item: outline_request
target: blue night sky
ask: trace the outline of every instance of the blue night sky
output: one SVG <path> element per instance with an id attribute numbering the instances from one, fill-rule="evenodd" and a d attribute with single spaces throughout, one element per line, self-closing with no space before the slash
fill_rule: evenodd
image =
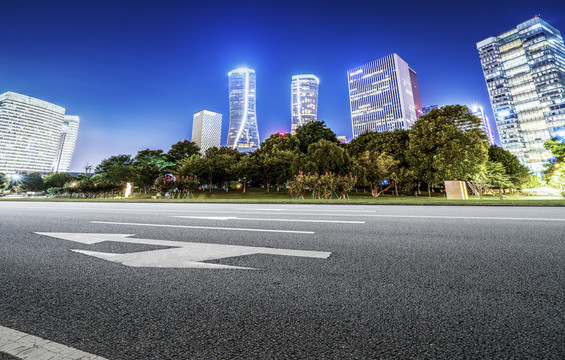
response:
<path id="1" fill-rule="evenodd" d="M 193 113 L 202 109 L 223 113 L 222 144 L 226 142 L 229 119 L 227 72 L 242 65 L 257 70 L 257 115 L 261 141 L 276 131 L 290 131 L 290 81 L 293 74 L 312 73 L 320 78 L 319 107 L 318 117 L 339 135 L 352 136 L 346 73 L 348 69 L 396 52 L 417 72 L 422 104 L 481 104 L 491 118 L 492 114 L 475 42 L 497 35 L 538 14 L 558 29 L 565 31 L 565 1 L 418 1 L 347 1 L 336 4 L 326 1 L 191 2 L 187 1 L 35 1 L 14 0 L 1 2 L 0 25 L 3 34 L 0 55 L 0 92 L 11 91 L 42 99 L 65 107 L 68 114 L 80 115 L 81 123 L 71 171 L 84 171 L 85 164 L 96 165 L 103 159 L 116 154 L 133 154 L 144 148 L 169 150 L 171 144 L 191 137 Z"/>

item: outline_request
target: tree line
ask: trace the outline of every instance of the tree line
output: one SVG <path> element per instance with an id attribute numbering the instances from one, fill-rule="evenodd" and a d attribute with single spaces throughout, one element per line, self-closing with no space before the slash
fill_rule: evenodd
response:
<path id="1" fill-rule="evenodd" d="M 388 190 L 396 195 L 427 192 L 430 197 L 434 188 L 442 185 L 445 180 L 466 180 L 476 194 L 480 195 L 490 189 L 520 189 L 532 181 L 532 176 L 526 167 L 520 164 L 517 158 L 498 146 L 491 146 L 482 127 L 482 121 L 465 106 L 453 105 L 435 109 L 419 118 L 409 130 L 398 130 L 386 132 L 365 132 L 347 144 L 340 144 L 334 132 L 319 121 L 306 124 L 296 130 L 296 135 L 286 134 L 274 134 L 262 142 L 260 148 L 251 153 L 242 153 L 227 147 L 210 147 L 202 156 L 195 144 L 187 140 L 172 145 L 168 152 L 152 149 L 141 150 L 135 156 L 121 154 L 104 159 L 95 169 L 95 175 L 82 177 L 78 182 L 89 183 L 113 184 L 117 187 L 125 182 L 134 182 L 139 190 L 146 193 L 155 187 L 157 179 L 167 174 L 199 180 L 198 189 L 210 191 L 217 187 L 229 192 L 238 183 L 244 193 L 249 186 L 262 187 L 270 191 L 289 188 L 291 196 L 303 196 L 305 190 L 312 191 L 313 186 L 307 186 L 310 177 L 332 174 L 349 188 L 354 186 L 368 188 L 375 198 Z M 338 196 L 346 196 L 347 191 Z M 345 183 L 343 177 L 349 177 Z"/>

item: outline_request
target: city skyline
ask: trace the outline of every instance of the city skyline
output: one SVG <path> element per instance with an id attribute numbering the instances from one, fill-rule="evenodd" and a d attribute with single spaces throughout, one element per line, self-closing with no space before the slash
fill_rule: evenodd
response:
<path id="1" fill-rule="evenodd" d="M 352 138 L 346 70 L 393 53 L 399 53 L 417 73 L 422 105 L 477 104 L 484 108 L 487 116 L 492 119 L 488 94 L 475 44 L 482 39 L 498 34 L 538 14 L 558 29 L 565 29 L 564 4 L 558 1 L 535 4 L 527 2 L 477 2 L 472 10 L 462 5 L 439 4 L 435 7 L 414 3 L 408 12 L 403 7 L 393 4 L 364 4 L 363 11 L 358 11 L 360 3 L 354 2 L 329 8 L 315 2 L 304 4 L 298 13 L 293 2 L 272 6 L 256 2 L 187 5 L 179 2 L 169 9 L 147 2 L 121 3 L 99 2 L 96 6 L 65 1 L 47 4 L 37 1 L 24 4 L 13 2 L 4 5 L 0 18 L 3 27 L 11 34 L 0 55 L 0 92 L 15 91 L 64 106 L 68 111 L 81 116 L 81 127 L 71 171 L 83 171 L 86 163 L 95 166 L 103 159 L 116 154 L 133 154 L 144 148 L 168 150 L 172 144 L 191 137 L 193 113 L 206 107 L 224 114 L 228 113 L 226 72 L 239 66 L 247 66 L 257 71 L 257 113 L 260 140 L 278 131 L 290 132 L 288 97 L 288 80 L 292 75 L 304 73 L 318 76 L 323 87 L 319 100 L 318 115 L 337 134 Z M 285 18 L 310 19 L 300 31 L 286 28 Z M 184 13 L 214 11 L 214 19 L 186 19 Z M 255 20 L 241 25 L 232 14 L 249 13 Z M 313 41 L 296 42 L 304 30 L 314 35 Z M 386 15 L 377 22 L 370 20 L 377 9 Z M 226 144 L 228 122 L 224 120 L 222 144 Z M 490 9 L 481 13 L 481 22 L 476 21 L 477 12 L 482 7 Z M 442 19 L 436 26 L 433 19 Z"/>

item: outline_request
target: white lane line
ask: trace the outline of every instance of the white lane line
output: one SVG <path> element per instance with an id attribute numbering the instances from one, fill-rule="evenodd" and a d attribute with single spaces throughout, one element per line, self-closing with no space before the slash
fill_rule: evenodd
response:
<path id="1" fill-rule="evenodd" d="M 419 218 L 442 219 L 460 219 L 483 220 L 505 220 L 528 221 L 565 221 L 565 219 L 561 218 L 524 218 L 502 217 L 485 217 L 463 216 L 442 216 L 420 215 L 362 215 L 365 216 L 377 217 L 396 218 Z"/>
<path id="2" fill-rule="evenodd" d="M 240 220 L 259 221 L 282 222 L 300 222 L 323 223 L 334 223 L 357 224 L 364 224 L 366 221 L 357 221 L 335 220 L 327 220 L 305 219 L 284 219 L 262 218 L 251 218 L 229 217 L 212 217 L 190 216 L 186 216 L 182 215 L 180 216 L 171 216 L 177 218 L 195 219 L 216 220 Z"/>
<path id="3" fill-rule="evenodd" d="M 105 358 L 84 352 L 80 350 L 70 347 L 19 331 L 14 330 L 6 327 L 0 326 L 0 352 L 8 354 L 21 359 L 49 359 L 53 360 L 64 359 L 79 359 L 102 360 L 106 360 Z"/>
<path id="4" fill-rule="evenodd" d="M 123 225 L 138 226 L 161 227 L 183 228 L 200 229 L 220 230 L 237 231 L 264 232 L 283 233 L 311 234 L 313 234 L 316 232 L 308 231 L 279 230 L 269 229 L 238 228 L 220 227 L 192 226 L 188 225 L 161 224 L 134 223 L 116 222 L 94 221 L 90 221 L 90 223 L 104 224 Z"/>
<path id="5" fill-rule="evenodd" d="M 233 213 L 233 211 L 217 210 L 202 210 L 164 209 L 154 209 L 150 210 L 146 209 L 120 208 L 102 208 L 80 207 L 68 207 L 66 208 L 58 206 L 56 207 L 49 207 L 48 210 L 71 211 L 77 210 L 100 211 L 120 211 L 143 212 L 186 212 L 221 213 Z M 356 216 L 357 213 L 376 213 L 376 210 L 351 210 L 343 209 L 345 210 L 333 209 L 316 209 L 312 208 L 306 209 L 279 209 L 257 208 L 241 208 L 241 210 L 262 211 L 261 213 L 253 212 L 244 212 L 251 214 L 260 214 L 265 211 L 272 211 L 278 213 L 281 211 L 287 211 L 293 214 L 298 212 L 309 211 L 324 212 L 355 213 L 354 215 L 344 215 L 347 216 Z M 26 206 L 24 207 L 20 207 L 19 210 L 40 209 L 46 209 L 46 207 L 36 206 Z M 323 215 L 334 216 L 333 214 L 321 214 Z M 17 210 L 19 209 L 9 208 L 12 210 Z M 302 208 L 307 206 L 301 205 Z M 371 206 L 375 208 L 379 206 Z"/>

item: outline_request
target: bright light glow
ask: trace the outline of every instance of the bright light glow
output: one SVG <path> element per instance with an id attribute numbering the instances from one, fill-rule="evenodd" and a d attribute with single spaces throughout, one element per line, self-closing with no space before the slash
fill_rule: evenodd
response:
<path id="1" fill-rule="evenodd" d="M 350 76 L 358 75 L 359 74 L 363 73 L 363 69 L 361 69 L 363 68 L 359 69 L 351 73 L 350 72 Z"/>
<path id="2" fill-rule="evenodd" d="M 17 174 L 16 174 L 12 176 L 12 180 L 15 181 L 17 181 L 21 179 L 21 175 Z"/>
<path id="3" fill-rule="evenodd" d="M 255 73 L 255 70 L 244 67 L 240 67 L 240 68 L 235 69 L 227 73 L 229 77 L 232 73 Z"/>
<path id="4" fill-rule="evenodd" d="M 510 115 L 511 114 L 509 110 L 505 109 L 506 110 L 502 110 L 497 113 L 499 117 L 506 117 Z"/>
<path id="5" fill-rule="evenodd" d="M 278 132 L 278 135 L 282 137 L 283 137 L 287 134 L 284 132 Z"/>

